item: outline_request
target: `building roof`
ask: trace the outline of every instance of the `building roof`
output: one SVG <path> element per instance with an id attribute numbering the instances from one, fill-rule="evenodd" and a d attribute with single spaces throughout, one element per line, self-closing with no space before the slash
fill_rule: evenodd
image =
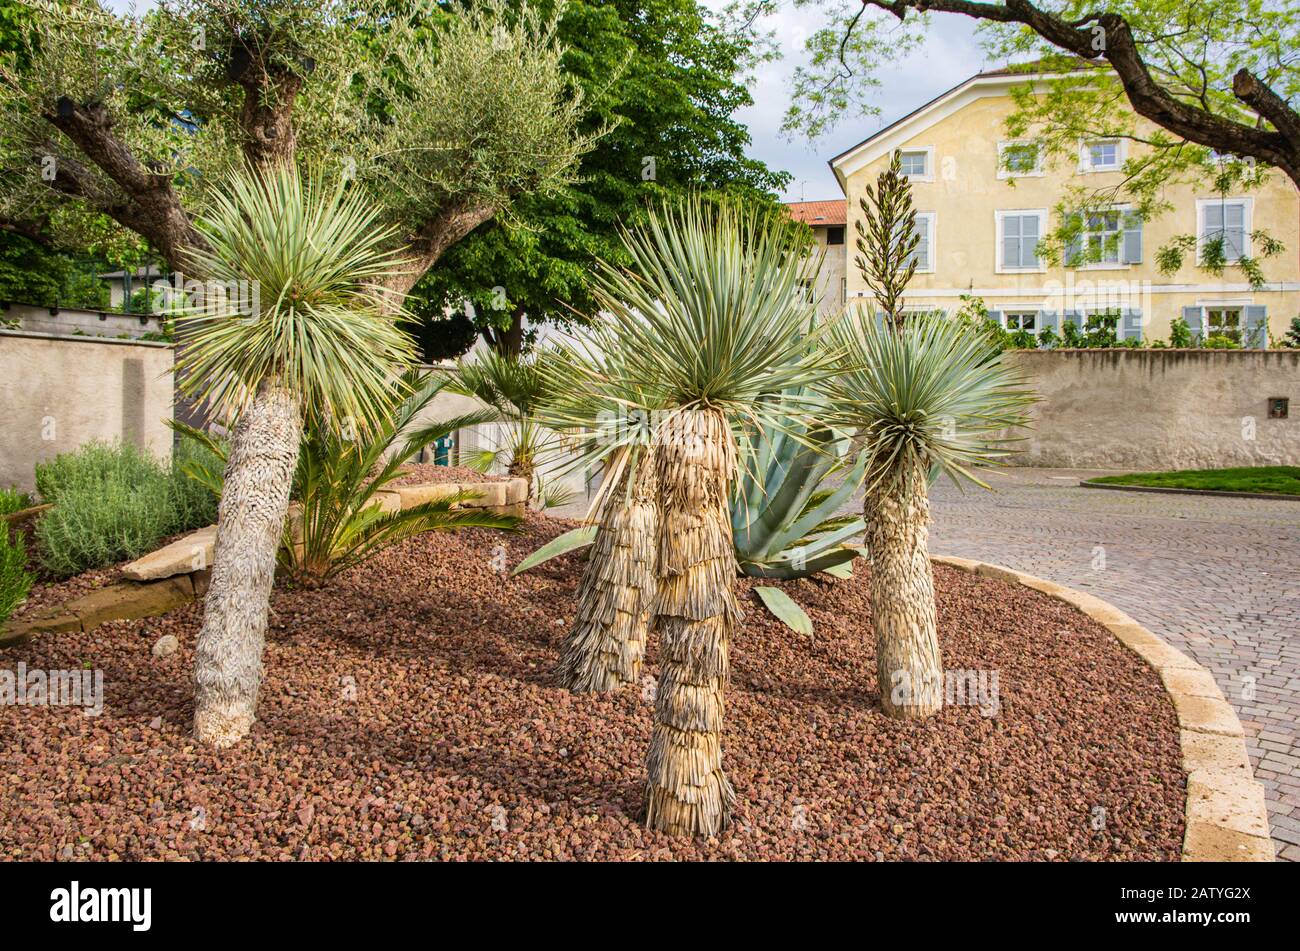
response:
<path id="1" fill-rule="evenodd" d="M 837 200 L 794 202 L 785 203 L 792 217 L 796 220 L 814 227 L 840 225 L 846 224 L 846 202 L 843 198 Z"/>
<path id="2" fill-rule="evenodd" d="M 867 164 L 878 154 L 885 154 L 897 141 L 903 141 L 918 133 L 974 98 L 984 95 L 1006 95 L 1008 89 L 1022 83 L 1057 79 L 1070 73 L 1092 69 L 1109 70 L 1109 64 L 1080 59 L 1064 62 L 1053 59 L 1032 61 L 977 73 L 879 130 L 828 161 L 842 188 L 845 184 L 845 165 Z"/>

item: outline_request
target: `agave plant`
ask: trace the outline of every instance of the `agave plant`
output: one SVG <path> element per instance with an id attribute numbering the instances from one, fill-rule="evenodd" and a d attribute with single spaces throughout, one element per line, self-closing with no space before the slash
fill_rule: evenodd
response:
<path id="1" fill-rule="evenodd" d="M 872 623 L 876 634 L 877 675 L 884 713 L 894 718 L 921 718 L 936 712 L 942 701 L 942 667 L 938 643 L 932 573 L 927 544 L 929 474 L 935 469 L 959 484 L 965 479 L 985 487 L 975 470 L 996 463 L 1009 453 L 998 431 L 1025 423 L 1024 409 L 1033 399 L 1017 371 L 1003 360 L 987 337 L 942 316 L 926 315 L 911 318 L 896 331 L 868 319 L 845 319 L 830 331 L 843 354 L 841 368 L 821 385 L 830 405 L 827 422 L 856 430 L 867 454 L 864 507 L 871 572 Z"/>
<path id="2" fill-rule="evenodd" d="M 478 411 L 418 427 L 416 421 L 449 382 L 443 377 L 407 370 L 402 389 L 412 395 L 393 403 L 390 412 L 375 430 L 351 435 L 323 422 L 308 421 L 293 482 L 297 510 L 286 524 L 277 559 L 287 574 L 303 586 L 317 587 L 390 545 L 419 533 L 467 528 L 515 529 L 520 519 L 479 508 L 459 508 L 459 504 L 474 498 L 475 493 L 463 491 L 405 509 L 388 510 L 376 496 L 400 475 L 400 466 L 429 444 L 464 427 L 480 424 L 492 418 L 491 410 Z M 172 428 L 203 444 L 224 460 L 224 445 L 209 434 L 177 422 Z M 197 466 L 186 470 L 188 475 L 221 494 L 220 472 Z"/>
<path id="3" fill-rule="evenodd" d="M 195 655 L 195 737 L 201 742 L 228 747 L 245 736 L 254 722 L 262 672 L 262 653 L 277 550 L 287 510 L 305 414 L 350 421 L 363 430 L 376 422 L 397 383 L 393 368 L 414 362 L 411 341 L 394 325 L 395 312 L 378 284 L 401 266 L 389 244 L 394 231 L 378 226 L 377 210 L 358 192 L 309 174 L 305 181 L 293 166 L 278 166 L 236 173 L 213 189 L 207 210 L 196 223 L 208 245 L 190 252 L 195 270 L 220 287 L 257 289 L 257 296 L 239 294 L 187 311 L 180 319 L 186 344 L 177 368 L 183 392 L 236 419 L 218 512 L 216 556 Z"/>
<path id="4" fill-rule="evenodd" d="M 859 548 L 845 544 L 865 530 L 862 518 L 837 514 L 861 484 L 866 462 L 866 453 L 858 453 L 855 461 L 850 461 L 849 440 L 825 426 L 806 427 L 793 422 L 780 429 L 766 426 L 751 438 L 753 463 L 744 467 L 732 490 L 730 504 L 734 544 L 741 573 L 753 578 L 793 579 L 836 568 L 861 555 Z M 840 479 L 838 485 L 827 487 L 828 480 Z"/>

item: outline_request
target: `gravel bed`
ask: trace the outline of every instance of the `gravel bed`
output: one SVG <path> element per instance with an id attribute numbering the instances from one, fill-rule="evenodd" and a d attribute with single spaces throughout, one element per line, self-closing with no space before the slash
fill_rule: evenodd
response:
<path id="1" fill-rule="evenodd" d="M 188 734 L 192 713 L 191 665 L 202 606 L 190 605 L 163 618 L 111 622 L 90 633 L 48 635 L 0 653 L 0 668 L 102 668 L 107 708 L 96 718 L 69 707 L 0 707 L 0 859 L 885 859 L 1176 860 L 1180 851 L 1185 793 L 1174 713 L 1153 672 L 1095 623 L 1065 605 L 1018 586 L 935 566 L 945 666 L 999 671 L 1000 712 L 987 718 L 975 706 L 950 705 L 926 722 L 892 722 L 878 713 L 866 569 L 846 581 L 807 580 L 782 584 L 818 625 L 815 642 L 793 634 L 763 613 L 747 581 L 740 584 L 747 617 L 733 645 L 724 761 L 739 798 L 734 824 L 718 839 L 685 842 L 643 830 L 639 822 L 653 683 L 605 696 L 574 696 L 550 685 L 561 639 L 572 612 L 581 556 L 567 556 L 513 579 L 493 571 L 503 547 L 510 565 L 573 523 L 532 515 L 518 537 L 483 531 L 421 536 L 388 550 L 321 591 L 276 590 L 258 725 L 245 745 L 219 753 L 195 746 Z M 165 633 L 179 637 L 180 650 L 155 659 L 149 649 Z M 657 669 L 653 639 L 646 669 Z"/>
<path id="2" fill-rule="evenodd" d="M 388 485 L 409 485 L 427 483 L 452 483 L 497 482 L 508 481 L 508 477 L 482 473 L 469 467 L 457 466 L 443 466 L 426 463 L 408 463 L 399 470 L 401 474 Z"/>

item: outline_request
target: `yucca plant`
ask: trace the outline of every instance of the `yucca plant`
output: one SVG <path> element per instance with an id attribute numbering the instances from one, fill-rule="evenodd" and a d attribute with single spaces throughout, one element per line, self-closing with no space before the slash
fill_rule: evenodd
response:
<path id="1" fill-rule="evenodd" d="M 402 381 L 403 400 L 395 395 L 390 411 L 376 430 L 347 435 L 325 422 L 307 422 L 294 479 L 295 517 L 287 522 L 278 553 L 279 564 L 289 577 L 306 587 L 317 587 L 399 541 L 424 532 L 476 528 L 515 530 L 520 518 L 458 505 L 477 496 L 464 490 L 406 509 L 386 510 L 375 496 L 401 475 L 401 465 L 431 443 L 467 426 L 477 425 L 491 418 L 491 411 L 483 410 L 420 426 L 413 425 L 448 383 L 444 377 L 409 370 Z M 172 427 L 218 454 L 224 448 L 208 434 L 179 423 Z M 190 477 L 221 492 L 221 477 L 201 465 L 187 470 Z"/>
<path id="2" fill-rule="evenodd" d="M 820 386 L 830 405 L 827 423 L 856 430 L 867 455 L 864 508 L 867 548 L 871 566 L 872 623 L 876 634 L 877 675 L 884 713 L 895 718 L 922 718 L 939 710 L 943 695 L 942 666 L 937 636 L 933 581 L 927 543 L 929 512 L 928 487 L 932 468 L 959 484 L 966 479 L 984 487 L 976 470 L 998 462 L 1010 452 L 998 431 L 1025 423 L 1025 408 L 1033 399 L 1018 371 L 1004 362 L 986 336 L 937 315 L 916 315 L 894 331 L 860 314 L 838 322 L 829 332 L 842 355 L 839 370 Z"/>
<path id="3" fill-rule="evenodd" d="M 379 226 L 376 212 L 359 193 L 286 165 L 236 172 L 212 192 L 207 211 L 197 221 L 209 247 L 192 252 L 194 266 L 211 284 L 228 292 L 194 303 L 180 319 L 184 348 L 177 370 L 186 394 L 236 418 L 219 506 L 214 565 L 195 657 L 196 702 L 194 728 L 196 739 L 217 746 L 232 746 L 248 733 L 255 718 L 269 599 L 305 415 L 328 419 L 343 428 L 375 429 L 400 380 L 394 368 L 414 362 L 411 342 L 393 323 L 403 315 L 386 300 L 378 282 L 401 265 L 390 245 L 393 230 Z"/>
<path id="4" fill-rule="evenodd" d="M 476 465 L 484 469 L 503 456 L 508 474 L 527 480 L 529 497 L 533 495 L 534 474 L 555 435 L 538 420 L 537 412 L 546 399 L 546 379 L 542 369 L 548 353 L 539 351 L 524 355 L 502 355 L 493 350 L 483 350 L 459 361 L 451 379 L 451 391 L 479 399 L 494 411 L 490 421 L 502 424 L 504 434 L 495 447 L 490 447 Z"/>
<path id="5" fill-rule="evenodd" d="M 735 796 L 722 768 L 721 732 L 729 647 L 741 611 L 735 593 L 736 566 L 727 497 L 739 464 L 737 432 L 798 414 L 797 401 L 780 395 L 821 378 L 827 353 L 805 337 L 817 307 L 801 288 L 803 243 L 791 222 L 695 200 L 652 213 L 645 224 L 622 235 L 630 267 L 599 266 L 593 280 L 594 295 L 607 320 L 629 384 L 642 388 L 662 410 L 653 427 L 653 462 L 657 471 L 659 505 L 657 591 L 651 610 L 651 628 L 660 638 L 661 667 L 647 767 L 646 825 L 676 835 L 719 833 L 727 824 Z"/>
<path id="6" fill-rule="evenodd" d="M 516 573 L 557 554 L 589 544 L 593 546 L 580 583 L 574 621 L 562 644 L 557 679 L 561 685 L 575 692 L 607 691 L 639 680 L 645 651 L 649 610 L 656 588 L 658 503 L 656 467 L 650 462 L 651 432 L 647 392 L 632 380 L 617 340 L 597 323 L 585 342 L 559 346 L 545 367 L 549 397 L 541 407 L 540 418 L 550 427 L 568 434 L 572 456 L 571 469 L 600 467 L 604 478 L 591 509 L 599 513 L 596 523 L 565 534 L 516 569 Z"/>

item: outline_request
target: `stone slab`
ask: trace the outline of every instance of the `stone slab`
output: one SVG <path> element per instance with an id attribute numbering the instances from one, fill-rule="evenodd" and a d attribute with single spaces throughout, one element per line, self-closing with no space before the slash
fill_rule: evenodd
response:
<path id="1" fill-rule="evenodd" d="M 189 573 L 209 567 L 213 564 L 213 554 L 216 535 L 216 526 L 212 525 L 196 531 L 130 563 L 123 568 L 123 578 L 136 581 L 150 581 Z"/>

